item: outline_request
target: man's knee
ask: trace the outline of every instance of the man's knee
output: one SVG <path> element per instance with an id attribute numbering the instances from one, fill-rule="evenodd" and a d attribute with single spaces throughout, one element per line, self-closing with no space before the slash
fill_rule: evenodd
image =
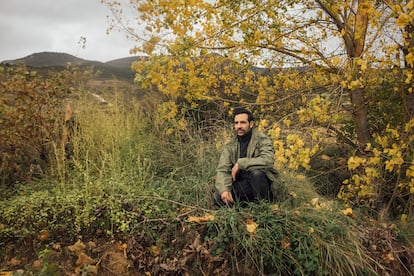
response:
<path id="1" fill-rule="evenodd" d="M 264 172 L 260 170 L 254 170 L 250 171 L 250 178 L 252 182 L 254 182 L 258 183 L 263 182 L 267 184 L 269 183 L 269 180 Z"/>
<path id="2" fill-rule="evenodd" d="M 271 182 L 264 172 L 260 170 L 252 170 L 254 171 L 250 171 L 250 175 L 251 183 L 252 187 L 255 192 L 257 200 L 258 199 L 266 199 L 272 201 L 273 197 L 271 189 Z"/>

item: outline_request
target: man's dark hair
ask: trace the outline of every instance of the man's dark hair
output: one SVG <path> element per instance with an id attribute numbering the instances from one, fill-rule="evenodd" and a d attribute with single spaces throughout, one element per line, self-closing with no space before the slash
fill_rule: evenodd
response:
<path id="1" fill-rule="evenodd" d="M 248 120 L 249 122 L 254 121 L 254 119 L 253 115 L 250 111 L 245 108 L 239 107 L 241 108 L 237 108 L 234 110 L 233 117 L 233 121 L 235 117 L 235 116 L 241 114 L 247 114 L 248 116 Z"/>

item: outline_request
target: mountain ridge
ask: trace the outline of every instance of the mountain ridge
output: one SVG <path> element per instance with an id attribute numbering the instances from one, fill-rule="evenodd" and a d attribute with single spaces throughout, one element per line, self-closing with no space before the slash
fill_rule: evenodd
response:
<path id="1" fill-rule="evenodd" d="M 15 65 L 19 63 L 23 63 L 28 66 L 35 67 L 61 66 L 65 66 L 69 63 L 73 65 L 98 64 L 110 64 L 117 63 L 118 67 L 121 62 L 126 63 L 124 62 L 131 63 L 144 57 L 140 56 L 124 57 L 103 62 L 94 60 L 83 59 L 67 53 L 61 52 L 53 52 L 46 51 L 42 52 L 33 53 L 24 57 L 16 59 L 6 60 L 1 61 L 0 63 L 4 65 L 4 64 Z"/>
<path id="2" fill-rule="evenodd" d="M 103 77 L 114 77 L 132 80 L 134 76 L 134 73 L 131 68 L 132 63 L 146 58 L 142 56 L 125 57 L 104 62 L 84 59 L 62 52 L 49 52 L 45 51 L 45 52 L 34 53 L 24 57 L 12 60 L 5 60 L 0 62 L 1 66 L 14 66 L 20 64 L 24 64 L 28 67 L 41 70 L 47 69 L 58 70 L 65 68 L 69 65 L 84 67 L 92 67 L 101 72 Z"/>

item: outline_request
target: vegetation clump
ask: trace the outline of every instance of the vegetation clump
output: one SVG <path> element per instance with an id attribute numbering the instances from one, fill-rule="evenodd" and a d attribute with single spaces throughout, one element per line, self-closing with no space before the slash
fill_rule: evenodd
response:
<path id="1" fill-rule="evenodd" d="M 409 273 L 413 263 L 410 232 L 411 218 L 407 217 L 396 224 L 392 219 L 381 223 L 370 220 L 365 211 L 345 205 L 340 201 L 318 194 L 304 172 L 279 167 L 280 179 L 288 188 L 288 199 L 279 202 L 254 204 L 218 209 L 214 208 L 210 199 L 219 149 L 230 134 L 227 127 L 211 129 L 190 116 L 183 116 L 181 122 L 187 126 L 171 129 L 171 123 L 155 110 L 144 110 L 141 103 L 123 95 L 126 91 L 105 94 L 108 105 L 97 104 L 84 83 L 80 82 L 76 89 L 76 97 L 72 97 L 72 123 L 66 142 L 70 147 L 49 147 L 45 173 L 31 178 L 30 182 L 11 182 L 10 174 L 3 174 L 0 220 L 1 265 L 3 272 L 62 273 L 103 274 L 107 273 L 168 275 L 185 274 L 242 274 L 246 275 L 269 274 L 316 275 L 373 275 L 394 272 Z M 67 126 L 64 122 L 64 105 L 48 105 L 57 122 L 55 131 L 40 137 L 50 145 L 59 145 L 62 141 L 60 135 Z M 30 75 L 41 83 L 33 73 L 15 69 L 13 78 Z M 7 106 L 9 112 L 21 112 L 17 104 Z M 36 125 L 38 117 L 34 116 L 25 119 Z M 8 132 L 19 131 L 19 128 L 7 127 Z"/>

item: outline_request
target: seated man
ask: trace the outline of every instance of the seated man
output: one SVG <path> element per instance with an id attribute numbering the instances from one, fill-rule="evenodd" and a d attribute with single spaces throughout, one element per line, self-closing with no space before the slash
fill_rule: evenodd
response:
<path id="1" fill-rule="evenodd" d="M 271 186 L 277 175 L 277 171 L 273 168 L 274 160 L 274 151 L 273 144 L 270 138 L 264 134 L 254 129 L 254 120 L 251 112 L 243 108 L 235 109 L 234 116 L 234 127 L 236 134 L 226 146 L 221 154 L 217 170 L 215 186 L 216 191 L 213 195 L 213 200 L 215 204 L 221 206 L 231 204 L 235 202 L 247 202 L 265 200 L 273 201 L 273 196 Z"/>

